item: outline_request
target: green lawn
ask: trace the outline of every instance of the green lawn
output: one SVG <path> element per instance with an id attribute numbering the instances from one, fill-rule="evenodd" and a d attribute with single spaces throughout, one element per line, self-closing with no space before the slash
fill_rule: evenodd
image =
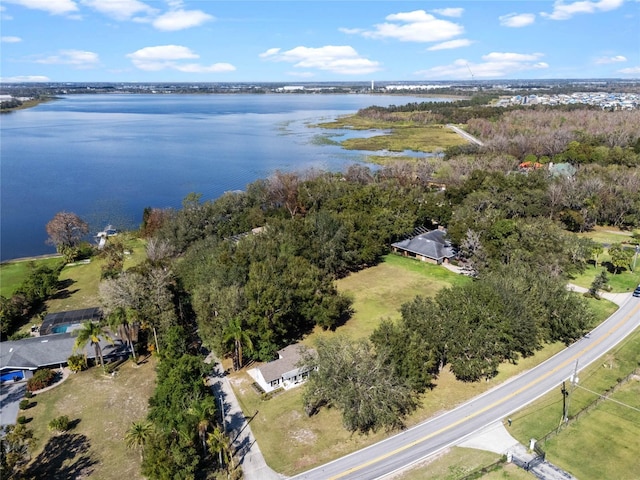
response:
<path id="1" fill-rule="evenodd" d="M 15 290 L 24 280 L 27 276 L 31 265 L 48 265 L 52 267 L 63 261 L 61 256 L 51 258 L 40 258 L 32 260 L 26 260 L 12 261 L 0 264 L 0 295 L 8 298 L 12 296 Z"/>
<path id="2" fill-rule="evenodd" d="M 31 402 L 36 404 L 22 413 L 30 420 L 27 426 L 33 430 L 38 441 L 32 455 L 29 478 L 94 478 L 102 480 L 140 479 L 140 454 L 127 448 L 123 440 L 126 432 L 132 422 L 143 419 L 147 414 L 148 399 L 155 389 L 155 359 L 151 358 L 144 364 L 136 367 L 130 360 L 121 365 L 115 377 L 103 375 L 101 368 L 93 368 L 87 371 L 72 375 L 65 381 L 51 390 L 36 395 Z M 66 414 L 75 426 L 66 435 L 56 436 L 49 432 L 47 426 L 52 419 Z"/>
<path id="3" fill-rule="evenodd" d="M 612 398 L 635 408 L 635 410 L 609 401 L 604 402 L 572 423 L 557 436 L 552 438 L 543 445 L 549 459 L 582 480 L 607 478 L 628 479 L 638 479 L 637 463 L 640 444 L 638 435 L 640 424 L 639 408 L 640 380 L 636 377 L 613 394 Z M 640 357 L 640 330 L 636 330 L 633 334 L 599 360 L 579 374 L 579 385 L 594 392 L 604 393 L 637 368 Z M 510 432 L 520 441 L 527 444 L 530 438 L 540 438 L 557 429 L 562 415 L 562 395 L 559 388 L 538 400 L 528 407 L 511 416 L 513 422 Z M 577 387 L 569 396 L 569 416 L 573 416 L 596 398 L 594 394 Z"/>
<path id="4" fill-rule="evenodd" d="M 400 317 L 399 310 L 402 304 L 409 302 L 418 295 L 431 297 L 444 287 L 471 282 L 469 278 L 452 272 L 443 267 L 394 254 L 386 255 L 382 264 L 355 273 L 337 282 L 338 290 L 354 298 L 353 308 L 355 312 L 352 318 L 340 331 L 354 338 L 368 337 L 384 318 L 396 319 Z"/>
<path id="5" fill-rule="evenodd" d="M 47 309 L 50 313 L 99 306 L 98 287 L 100 280 L 101 270 L 104 260 L 98 257 L 93 257 L 90 263 L 86 264 L 81 262 L 65 266 L 60 275 L 60 280 L 64 287 L 55 297 L 47 301 Z M 130 254 L 125 256 L 125 270 L 143 261 L 146 257 L 145 242 L 131 235 L 121 234 L 125 245 Z"/>
<path id="6" fill-rule="evenodd" d="M 491 452 L 459 447 L 454 447 L 441 454 L 418 464 L 395 478 L 399 480 L 457 480 L 478 471 L 482 468 L 490 466 L 499 460 L 502 456 Z M 536 478 L 534 475 L 519 468 L 512 464 L 504 464 L 495 467 L 495 471 L 473 478 L 479 478 L 483 480 L 532 480 Z"/>
<path id="7" fill-rule="evenodd" d="M 606 246 L 616 243 L 620 243 L 629 248 L 633 248 L 631 233 L 611 227 L 595 227 L 592 231 L 576 234 L 581 237 L 588 238 L 605 245 L 604 251 L 598 258 L 598 268 L 592 262 L 584 273 L 576 275 L 570 282 L 585 288 L 589 288 L 595 277 L 604 269 L 608 270 L 609 284 L 614 292 L 620 293 L 632 291 L 640 282 L 640 260 L 637 261 L 635 272 L 627 268 L 616 274 L 613 273 L 613 269 L 610 263 L 610 257 Z"/>
<path id="8" fill-rule="evenodd" d="M 592 231 L 577 234 L 578 236 L 591 239 L 597 242 L 605 244 L 620 243 L 624 243 L 632 241 L 631 232 L 618 229 L 614 227 L 609 227 L 595 226 Z"/>

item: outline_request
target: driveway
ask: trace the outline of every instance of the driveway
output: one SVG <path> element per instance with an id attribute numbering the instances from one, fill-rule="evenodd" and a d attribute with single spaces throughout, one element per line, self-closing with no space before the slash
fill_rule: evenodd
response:
<path id="1" fill-rule="evenodd" d="M 279 480 L 285 477 L 274 471 L 267 465 L 251 430 L 250 423 L 253 417 L 247 418 L 242 411 L 228 379 L 221 366 L 212 354 L 204 362 L 214 365 L 207 382 L 211 387 L 216 398 L 218 405 L 222 404 L 224 412 L 224 430 L 231 438 L 243 472 L 243 478 L 247 480 Z"/>
<path id="2" fill-rule="evenodd" d="M 0 427 L 4 428 L 7 425 L 15 424 L 19 413 L 19 402 L 24 399 L 26 388 L 26 382 L 10 382 L 0 385 Z"/>

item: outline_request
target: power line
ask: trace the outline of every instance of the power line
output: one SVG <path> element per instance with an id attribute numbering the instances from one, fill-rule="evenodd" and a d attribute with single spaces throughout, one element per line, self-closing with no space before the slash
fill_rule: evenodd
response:
<path id="1" fill-rule="evenodd" d="M 588 389 L 580 385 L 575 384 L 575 386 L 584 390 L 585 390 L 606 400 L 608 400 L 625 407 L 629 408 L 638 412 L 640 412 L 640 408 L 635 407 L 611 398 L 605 395 L 600 394 L 594 391 Z"/>

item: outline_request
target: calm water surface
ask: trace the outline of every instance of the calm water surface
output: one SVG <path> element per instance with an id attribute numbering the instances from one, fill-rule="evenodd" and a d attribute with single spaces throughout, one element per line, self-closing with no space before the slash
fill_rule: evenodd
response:
<path id="1" fill-rule="evenodd" d="M 325 132 L 308 125 L 372 105 L 402 104 L 430 99 L 412 97 L 353 95 L 77 95 L 1 116 L 0 173 L 1 189 L 0 256 L 1 260 L 55 252 L 54 248 L 46 244 L 45 224 L 60 210 L 75 212 L 88 222 L 93 234 L 109 223 L 119 228 L 133 228 L 139 225 L 144 207 L 178 207 L 189 192 L 201 193 L 204 199 L 216 198 L 226 191 L 241 189 L 257 179 L 267 177 L 276 170 L 301 170 L 312 168 L 339 170 L 364 158 L 363 152 L 350 152 L 333 145 L 319 145 L 313 138 Z"/>

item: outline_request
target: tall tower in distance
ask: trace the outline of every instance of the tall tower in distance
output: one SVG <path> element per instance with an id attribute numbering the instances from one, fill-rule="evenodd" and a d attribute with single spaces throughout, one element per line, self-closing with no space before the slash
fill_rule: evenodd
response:
<path id="1" fill-rule="evenodd" d="M 373 93 L 374 89 L 374 80 L 372 80 L 371 83 L 371 90 Z"/>

